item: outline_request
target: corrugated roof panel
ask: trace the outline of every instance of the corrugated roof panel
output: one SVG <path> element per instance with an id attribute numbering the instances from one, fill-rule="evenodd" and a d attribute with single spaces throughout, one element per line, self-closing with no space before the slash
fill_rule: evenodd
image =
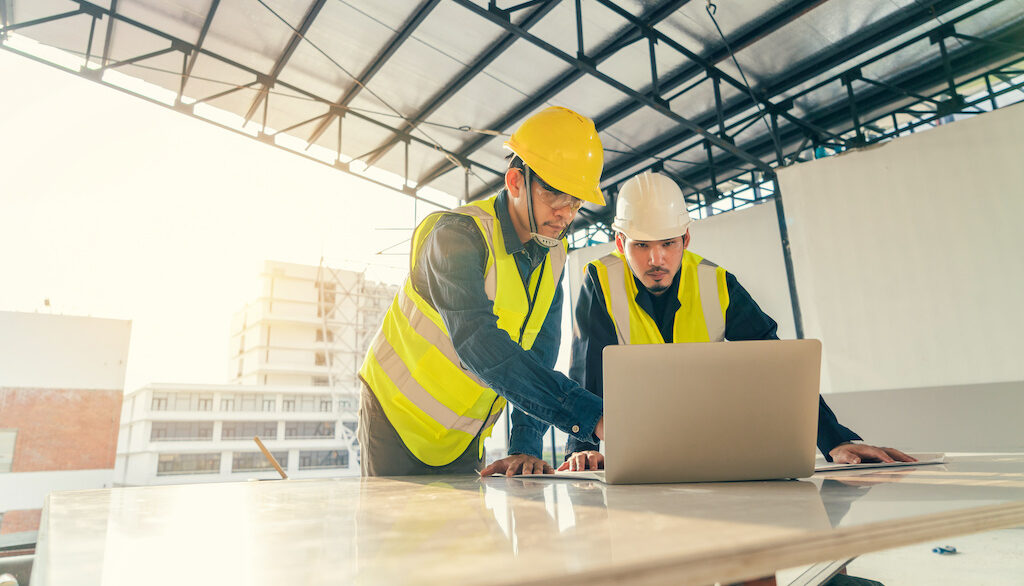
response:
<path id="1" fill-rule="evenodd" d="M 354 83 L 352 77 L 329 57 L 330 53 L 325 55 L 308 43 L 304 42 L 299 44 L 278 77 L 281 81 L 303 89 L 329 102 L 335 102 Z M 351 66 L 345 68 L 351 70 Z"/>
<path id="2" fill-rule="evenodd" d="M 276 15 L 257 2 L 238 3 L 234 2 L 222 2 L 213 21 L 204 46 L 209 50 L 263 73 L 269 73 L 294 34 L 293 27 L 298 27 L 312 2 L 307 1 L 272 4 Z"/>
<path id="3" fill-rule="evenodd" d="M 561 92 L 550 101 L 554 104 L 565 106 L 591 118 L 596 117 L 625 98 L 627 94 L 592 76 L 584 75 Z"/>
<path id="4" fill-rule="evenodd" d="M 298 85 L 310 84 L 310 89 L 325 99 L 336 102 L 355 82 L 355 77 L 361 73 L 393 35 L 393 31 L 384 23 L 372 18 L 342 2 L 327 2 L 281 74 L 282 79 Z"/>
<path id="5" fill-rule="evenodd" d="M 508 129 L 491 129 L 492 123 L 504 117 L 506 113 L 530 96 L 521 89 L 524 84 L 504 76 L 496 76 L 486 72 L 477 76 L 459 92 L 438 109 L 430 118 L 430 121 L 457 127 L 462 126 L 486 130 L 490 129 L 503 132 Z M 479 134 L 460 133 L 451 137 L 456 143 L 451 147 L 457 151 L 464 144 L 477 139 Z M 547 83 L 547 78 L 539 83 Z M 531 80 L 533 84 L 539 80 Z"/>
<path id="6" fill-rule="evenodd" d="M 119 0 L 117 7 L 117 13 L 134 20 L 148 25 L 182 40 L 191 43 L 197 42 L 201 30 L 211 6 L 211 0 Z"/>
<path id="7" fill-rule="evenodd" d="M 330 108 L 325 104 L 312 100 L 308 97 L 290 90 L 282 86 L 275 86 L 273 92 L 268 95 L 266 101 L 257 110 L 252 120 L 261 124 L 264 116 L 264 106 L 266 110 L 266 126 L 277 132 L 301 123 L 328 112 Z M 307 124 L 288 133 L 303 137 L 313 129 Z"/>
<path id="8" fill-rule="evenodd" d="M 27 28 L 18 29 L 16 33 L 48 46 L 64 50 L 84 59 L 89 39 L 89 28 L 93 19 L 85 13 L 73 16 L 51 21 Z M 11 22 L 20 22 L 29 21 L 60 13 L 76 10 L 77 6 L 68 2 L 55 2 L 44 0 L 36 4 L 18 3 L 12 11 Z M 94 40 L 94 53 L 102 53 L 102 43 Z"/>
<path id="9" fill-rule="evenodd" d="M 518 95 L 514 103 L 525 102 L 541 92 L 552 82 L 571 70 L 569 65 L 525 40 L 520 39 L 494 60 L 484 75 L 489 75 L 508 88 L 508 95 Z M 500 129 L 495 130 L 511 132 L 510 128 Z M 495 115 L 495 119 L 501 118 Z"/>
<path id="10" fill-rule="evenodd" d="M 228 90 L 234 87 L 241 86 L 255 81 L 255 76 L 250 73 L 210 56 L 200 54 L 196 59 L 191 75 L 185 87 L 185 95 L 195 99 L 203 99 Z"/>
<path id="11" fill-rule="evenodd" d="M 448 2 L 441 2 L 415 31 L 410 40 L 415 39 L 418 51 L 427 51 L 446 56 L 448 60 L 465 65 L 469 64 L 475 59 L 489 46 L 500 39 L 504 32 L 501 28 L 481 19 L 464 8 Z"/>
<path id="12" fill-rule="evenodd" d="M 579 46 L 577 32 L 576 10 L 574 2 L 561 2 L 554 7 L 543 19 L 530 29 L 530 33 L 568 55 L 576 57 Z M 582 7 L 583 43 L 586 54 L 590 55 L 609 38 L 620 31 L 628 22 L 608 8 L 596 2 L 583 2 Z"/>

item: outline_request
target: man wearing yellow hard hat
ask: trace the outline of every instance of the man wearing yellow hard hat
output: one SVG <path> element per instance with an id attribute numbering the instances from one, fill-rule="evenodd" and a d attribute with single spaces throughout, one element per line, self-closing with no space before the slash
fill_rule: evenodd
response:
<path id="1" fill-rule="evenodd" d="M 409 276 L 392 303 L 359 371 L 363 387 L 358 430 L 363 475 L 381 476 L 476 472 L 483 463 L 483 443 L 508 401 L 512 404 L 513 431 L 508 456 L 483 469 L 483 473 L 525 473 L 550 471 L 551 466 L 541 460 L 541 435 L 549 423 L 587 443 L 603 438 L 602 400 L 553 369 L 559 344 L 562 298 L 560 283 L 567 250 L 565 233 L 583 202 L 605 205 L 599 186 L 603 162 L 602 145 L 591 120 L 565 108 L 550 107 L 525 120 L 504 145 L 512 152 L 503 190 L 495 196 L 426 217 L 413 233 Z"/>
<path id="2" fill-rule="evenodd" d="M 732 273 L 688 250 L 690 218 L 682 191 L 671 177 L 658 173 L 645 172 L 628 180 L 618 193 L 614 223 L 616 251 L 586 265 L 582 290 L 576 308 L 576 330 L 573 341 L 570 376 L 600 396 L 603 390 L 603 350 L 607 345 L 778 339 L 776 322 L 764 313 Z M 817 447 L 827 459 L 845 463 L 876 461 L 915 461 L 897 449 L 852 443 L 862 438 L 841 424 L 826 403 L 819 397 Z M 570 435 L 562 470 L 602 469 L 604 460 L 596 442 Z"/>

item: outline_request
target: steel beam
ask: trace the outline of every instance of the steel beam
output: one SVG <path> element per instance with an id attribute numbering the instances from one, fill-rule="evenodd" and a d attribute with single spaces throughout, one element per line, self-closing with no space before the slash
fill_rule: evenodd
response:
<path id="1" fill-rule="evenodd" d="M 852 36 L 838 45 L 823 52 L 810 63 L 779 79 L 768 82 L 761 94 L 769 100 L 813 78 L 822 72 L 848 61 L 879 45 L 930 21 L 934 16 L 938 16 L 965 3 L 970 0 L 937 0 L 922 6 L 916 5 L 897 17 L 883 20 Z M 611 165 L 606 166 L 604 176 L 611 177 L 629 170 L 642 163 L 644 159 L 652 157 L 675 144 L 694 138 L 694 134 L 685 130 L 679 130 L 660 136 L 637 149 L 637 154 L 616 159 Z M 749 107 L 749 98 L 739 97 L 726 107 L 725 118 L 727 119 L 740 114 Z M 714 122 L 711 116 L 706 115 L 696 120 L 700 124 L 710 125 Z M 624 116 L 623 107 L 612 111 L 611 116 Z M 602 116 L 602 123 L 607 120 Z"/>
<path id="2" fill-rule="evenodd" d="M 518 105 L 506 115 L 490 124 L 488 128 L 500 130 L 509 127 L 529 114 L 574 82 L 583 77 L 584 73 L 576 68 L 571 68 L 557 79 L 535 95 Z M 625 46 L 639 39 L 641 31 L 636 26 L 630 26 L 599 48 L 587 59 L 596 65 L 609 58 Z M 642 18 L 646 26 L 652 26 L 669 16 L 690 0 L 671 0 L 654 8 Z M 436 166 L 419 178 L 418 185 L 427 185 L 456 167 L 449 162 L 445 161 Z M 491 141 L 491 137 L 483 136 L 472 140 L 460 149 L 456 156 L 460 160 L 469 156 Z"/>
<path id="3" fill-rule="evenodd" d="M 518 39 L 518 35 L 508 32 L 486 50 L 456 78 L 427 101 L 426 105 L 404 122 L 398 132 L 410 132 L 458 91 L 473 79 Z M 526 16 L 521 26 L 526 30 L 540 20 L 556 6 L 559 0 L 548 0 Z M 372 151 L 373 155 L 364 162 L 369 166 L 373 164 L 382 157 L 402 139 L 396 135 Z M 490 15 L 503 23 L 502 11 L 490 11 L 480 8 L 483 13 Z"/>
<path id="4" fill-rule="evenodd" d="M 307 147 L 316 142 L 334 120 L 342 117 L 348 105 L 369 82 L 411 35 L 437 5 L 440 0 L 425 0 L 417 8 L 411 17 L 406 21 L 398 32 L 391 40 L 371 61 L 358 76 L 353 83 L 333 105 L 339 110 L 335 115 L 327 117 L 316 127 L 307 140 Z"/>
<path id="5" fill-rule="evenodd" d="M 315 21 L 326 0 L 314 0 L 299 26 L 293 30 L 291 37 L 269 73 L 265 74 L 267 80 L 263 82 L 257 94 L 244 117 L 245 123 L 249 122 L 259 106 L 264 103 L 268 96 L 270 90 L 276 83 L 281 72 L 304 38 L 309 29 Z"/>
<path id="6" fill-rule="evenodd" d="M 197 40 L 190 54 L 187 65 L 184 69 L 177 98 L 177 101 L 180 103 L 186 87 L 209 30 L 217 10 L 219 6 L 220 0 L 212 0 L 210 8 L 207 12 L 204 22 Z"/>
<path id="7" fill-rule="evenodd" d="M 722 139 L 702 126 L 674 112 L 658 98 L 640 93 L 599 71 L 593 66 L 564 53 L 555 47 L 511 23 L 506 23 L 494 17 L 468 0 L 455 0 L 455 1 L 497 24 L 513 32 L 553 56 L 570 64 L 667 117 L 686 130 L 701 136 L 720 149 L 725 151 L 755 167 L 764 170 L 769 170 L 770 166 L 727 141 Z"/>

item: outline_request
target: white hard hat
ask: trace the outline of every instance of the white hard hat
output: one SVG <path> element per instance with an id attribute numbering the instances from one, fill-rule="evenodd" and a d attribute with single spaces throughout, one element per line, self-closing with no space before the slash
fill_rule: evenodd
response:
<path id="1" fill-rule="evenodd" d="M 612 228 L 622 233 L 631 240 L 652 241 L 669 239 L 685 234 L 692 220 L 686 208 L 686 203 L 682 192 L 674 180 L 665 175 L 647 171 L 631 178 L 620 188 L 616 201 L 616 213 Z"/>

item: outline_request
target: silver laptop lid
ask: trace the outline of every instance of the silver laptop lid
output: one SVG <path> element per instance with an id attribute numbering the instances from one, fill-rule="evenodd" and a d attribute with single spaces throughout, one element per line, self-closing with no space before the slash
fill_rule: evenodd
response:
<path id="1" fill-rule="evenodd" d="M 606 480 L 611 484 L 726 481 L 808 477 L 813 473 L 816 441 L 821 345 L 820 340 L 774 340 L 715 343 L 696 343 L 607 346 L 604 350 L 604 381 Z"/>

